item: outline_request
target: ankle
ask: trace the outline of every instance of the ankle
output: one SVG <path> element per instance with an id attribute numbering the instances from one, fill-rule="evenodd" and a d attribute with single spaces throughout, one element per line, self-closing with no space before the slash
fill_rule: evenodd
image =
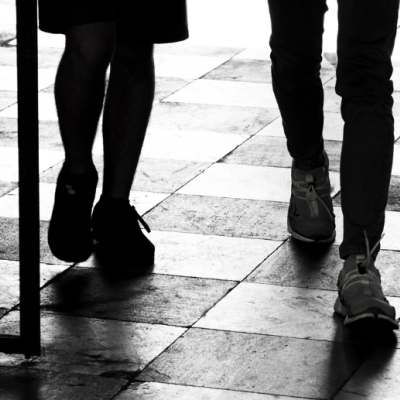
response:
<path id="1" fill-rule="evenodd" d="M 314 169 L 319 168 L 324 166 L 324 159 L 323 154 L 322 154 L 317 157 L 311 160 L 307 161 L 303 161 L 295 160 L 295 167 L 303 171 L 310 171 Z"/>

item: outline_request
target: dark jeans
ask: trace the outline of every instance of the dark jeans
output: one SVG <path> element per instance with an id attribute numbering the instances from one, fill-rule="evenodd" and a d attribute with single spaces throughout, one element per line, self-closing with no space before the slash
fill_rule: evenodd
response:
<path id="1" fill-rule="evenodd" d="M 341 199 L 344 218 L 344 239 L 339 249 L 342 260 L 351 254 L 366 253 L 364 229 L 367 233 L 371 249 L 378 241 L 383 231 L 393 157 L 394 133 L 394 122 L 392 114 L 393 92 L 391 55 L 393 50 L 397 28 L 399 0 L 338 0 L 338 13 L 339 29 L 337 43 L 338 58 L 336 92 L 341 98 L 341 114 L 345 124 L 340 168 L 341 174 Z M 323 109 L 324 95 L 319 73 L 321 60 L 324 13 L 328 10 L 325 0 L 269 0 L 272 34 L 270 39 L 273 89 L 281 112 L 288 149 L 292 157 L 300 161 L 308 161 L 318 156 L 324 149 L 323 135 Z M 381 246 L 373 253 L 375 258 Z"/>

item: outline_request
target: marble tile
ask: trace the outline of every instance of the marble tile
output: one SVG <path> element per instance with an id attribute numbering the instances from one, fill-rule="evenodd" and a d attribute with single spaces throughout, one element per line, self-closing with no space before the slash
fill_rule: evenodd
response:
<path id="1" fill-rule="evenodd" d="M 12 66 L 16 67 L 16 47 L 2 46 L 0 48 L 0 65 L 3 66 Z"/>
<path id="2" fill-rule="evenodd" d="M 395 211 L 399 212 L 400 210 L 400 176 L 396 176 L 392 175 L 391 178 L 390 184 L 389 191 L 388 203 L 386 209 L 388 211 Z M 341 205 L 341 193 L 339 193 L 335 198 L 333 202 L 334 206 L 340 207 Z"/>
<path id="3" fill-rule="evenodd" d="M 194 386 L 200 386 L 218 389 L 240 390 L 246 392 L 252 392 L 311 398 L 330 398 L 346 381 L 365 358 L 365 350 L 360 347 L 343 344 L 240 333 L 197 329 L 190 329 L 139 375 L 138 380 Z"/>
<path id="4" fill-rule="evenodd" d="M 0 260 L 0 273 L 2 278 L 0 282 L 0 308 L 11 308 L 19 302 L 19 295 L 20 291 L 19 284 L 19 262 L 3 260 Z M 61 273 L 66 270 L 67 266 L 40 264 L 40 286 L 43 287 L 43 285 Z"/>
<path id="5" fill-rule="evenodd" d="M 297 240 L 291 239 L 283 244 L 279 249 L 270 256 L 253 272 L 247 277 L 246 281 L 250 282 L 281 286 L 322 289 L 335 291 L 337 288 L 336 284 L 338 275 L 344 262 L 339 258 L 339 251 L 338 246 L 334 246 L 301 242 Z"/>
<path id="6" fill-rule="evenodd" d="M 212 70 L 227 61 L 230 57 L 212 57 L 193 55 L 187 55 L 165 54 L 155 53 L 154 56 L 155 72 L 157 77 L 172 77 L 184 79 L 197 79 L 201 77 L 211 70 Z"/>
<path id="7" fill-rule="evenodd" d="M 135 207 L 140 214 L 144 214 L 151 209 L 164 200 L 169 195 L 164 193 L 140 192 L 131 191 L 129 198 L 132 204 L 135 204 Z M 40 193 L 40 217 L 41 221 L 50 221 L 53 208 L 56 185 L 54 184 L 40 183 L 39 187 Z M 19 218 L 19 189 L 17 188 L 0 198 L 0 217 L 7 218 Z M 96 194 L 94 205 L 99 200 L 102 190 L 99 187 Z"/>
<path id="8" fill-rule="evenodd" d="M 130 400 L 134 399 L 139 400 L 163 400 L 167 398 L 175 398 L 181 400 L 191 400 L 195 399 L 200 400 L 293 400 L 293 397 L 279 396 L 265 394 L 251 393 L 247 392 L 215 389 L 178 385 L 165 384 L 154 382 L 146 382 L 142 383 L 136 382 L 130 385 L 127 389 L 119 394 L 114 400 Z"/>
<path id="9" fill-rule="evenodd" d="M 175 130 L 171 131 L 165 130 L 157 130 L 151 127 L 147 133 L 141 153 L 142 157 L 192 161 L 205 162 L 213 162 L 218 160 L 234 149 L 244 141 L 246 137 L 236 134 L 221 134 L 213 132 L 188 132 L 181 130 Z"/>
<path id="10" fill-rule="evenodd" d="M 291 168 L 292 160 L 287 148 L 287 142 L 285 138 L 260 135 L 255 135 L 221 160 L 221 162 L 229 164 L 248 165 L 270 167 Z M 337 141 L 325 140 L 325 149 L 329 157 L 329 170 L 339 172 L 340 168 L 340 159 L 342 143 Z"/>
<path id="11" fill-rule="evenodd" d="M 276 336 L 347 343 L 363 343 L 369 339 L 360 335 L 354 335 L 350 329 L 343 328 L 342 323 L 343 318 L 333 313 L 333 308 L 338 292 L 334 291 L 265 285 L 244 282 L 240 284 L 193 326 L 199 328 L 241 332 Z M 400 298 L 389 298 L 390 303 L 400 311 Z"/>
<path id="12" fill-rule="evenodd" d="M 7 24 L 3 25 L 2 23 L 1 29 L 2 27 L 0 34 L 0 45 L 6 44 L 12 40 L 16 38 L 16 24 Z"/>
<path id="13" fill-rule="evenodd" d="M 392 400 L 400 399 L 399 389 L 400 381 L 400 351 L 387 348 L 379 348 L 371 355 L 370 355 L 360 368 L 355 373 L 345 385 L 342 390 L 343 392 L 361 395 L 363 399 L 383 399 Z M 338 397 L 344 399 L 347 397 Z"/>
<path id="14" fill-rule="evenodd" d="M 392 170 L 392 175 L 400 176 L 400 149 L 398 146 L 394 146 L 394 152 Z"/>
<path id="15" fill-rule="evenodd" d="M 211 165 L 211 163 L 206 163 L 190 161 L 146 158 L 141 157 L 136 173 L 132 190 L 142 192 L 172 193 L 199 174 Z M 50 183 L 55 184 L 59 173 L 62 167 L 62 163 L 59 163 L 40 175 L 40 181 L 44 183 Z M 99 175 L 98 187 L 102 187 L 104 169 L 102 156 L 94 156 L 94 163 Z"/>
<path id="16" fill-rule="evenodd" d="M 17 71 L 15 67 L 9 66 L 0 66 L 0 90 L 9 91 L 17 91 Z M 55 80 L 56 69 L 38 69 L 38 88 L 39 90 L 43 89 L 48 86 L 53 84 Z"/>
<path id="17" fill-rule="evenodd" d="M 12 218 L 4 218 L 0 217 L 0 235 L 2 239 L 0 242 L 0 259 L 4 260 L 17 261 L 19 260 L 19 223 L 18 219 Z M 73 263 L 67 263 L 57 259 L 52 254 L 47 243 L 48 222 L 42 222 L 40 224 L 40 260 L 42 263 L 58 265 L 70 265 Z"/>
<path id="18" fill-rule="evenodd" d="M 0 147 L 0 180 L 5 181 L 14 182 L 18 182 L 18 148 L 4 147 Z M 39 152 L 39 173 L 44 171 L 53 165 L 59 162 L 64 159 L 64 153 L 62 152 L 40 149 Z"/>
<path id="19" fill-rule="evenodd" d="M 0 93 L 0 111 L 16 103 L 17 101 L 17 92 L 15 91 L 7 91 L 1 90 Z"/>
<path id="20" fill-rule="evenodd" d="M 270 122 L 279 116 L 279 110 L 275 109 L 271 109 L 248 107 L 242 107 L 240 108 L 232 106 L 200 104 L 170 103 L 165 102 L 154 105 L 149 125 L 149 129 L 181 130 L 195 132 L 208 132 L 231 133 L 239 134 L 245 136 L 251 135 L 256 133 Z"/>
<path id="21" fill-rule="evenodd" d="M 5 195 L 16 188 L 18 185 L 18 183 L 16 182 L 6 182 L 0 181 L 0 197 Z"/>
<path id="22" fill-rule="evenodd" d="M 381 241 L 381 249 L 388 250 L 392 250 L 399 251 L 400 249 L 399 232 L 398 228 L 400 223 L 400 212 L 388 211 L 386 213 L 385 227 L 384 230 L 385 235 Z M 334 244 L 339 246 L 343 238 L 343 215 L 340 207 L 334 207 L 334 211 L 336 216 L 336 238 Z"/>
<path id="23" fill-rule="evenodd" d="M 232 59 L 211 71 L 204 76 L 203 79 L 231 81 L 255 82 L 260 83 L 271 83 L 271 64 L 269 61 L 259 60 L 252 60 Z"/>
<path id="24" fill-rule="evenodd" d="M 213 165 L 203 173 L 194 179 L 177 192 L 178 194 L 212 196 L 247 199 L 275 201 L 280 202 L 289 202 L 291 191 L 291 170 L 288 168 L 264 167 L 218 163 Z M 333 189 L 332 196 L 340 190 L 339 174 L 331 171 L 330 175 L 331 185 Z"/>
<path id="25" fill-rule="evenodd" d="M 153 273 L 226 280 L 241 281 L 283 243 L 279 241 L 271 241 L 252 239 L 234 238 L 211 235 L 203 235 L 173 232 L 152 231 L 150 236 L 153 243 L 156 247 L 156 258 Z M 90 265 L 90 261 L 78 264 L 80 266 Z"/>
<path id="26" fill-rule="evenodd" d="M 210 72 L 203 77 L 205 79 L 211 79 L 229 81 L 243 81 L 247 82 L 270 83 L 272 82 L 271 71 L 271 62 L 263 60 L 254 60 L 233 58 Z M 320 74 L 322 83 L 326 82 L 336 75 L 336 69 L 329 63 L 322 64 Z"/>
<path id="27" fill-rule="evenodd" d="M 235 286 L 237 282 L 153 274 L 141 275 L 115 273 L 98 268 L 76 268 L 62 276 L 42 291 L 42 308 L 53 312 L 93 318 L 97 318 L 179 326 L 190 326 L 231 289 Z M 69 296 L 72 289 L 74 293 L 74 297 Z"/>
<path id="28" fill-rule="evenodd" d="M 32 363 L 32 368 L 63 372 L 112 377 L 112 372 L 123 371 L 128 375 L 135 376 L 149 363 L 186 331 L 182 328 L 152 324 L 136 323 L 103 319 L 84 318 L 61 315 L 53 315 L 44 313 L 41 317 L 42 346 L 44 350 L 43 356 L 36 358 Z M 12 312 L 2 319 L 0 325 L 0 331 L 9 334 L 19 334 L 19 312 Z M 0 364 L 17 364 L 19 357 L 6 356 L 0 358 Z"/>
<path id="29" fill-rule="evenodd" d="M 64 150 L 59 129 L 58 121 L 39 121 L 39 145 L 40 149 L 46 149 L 64 152 Z M 2 147 L 18 147 L 18 119 L 14 118 L 0 118 L 0 142 Z"/>
<path id="30" fill-rule="evenodd" d="M 265 83 L 243 82 L 238 82 L 222 81 L 201 79 L 193 82 L 180 91 L 165 99 L 166 102 L 180 102 L 202 104 L 224 105 L 229 106 L 277 108 L 278 107 L 272 90 L 272 85 Z"/>
<path id="31" fill-rule="evenodd" d="M 212 235 L 256 238 L 280 241 L 288 238 L 286 223 L 288 203 L 269 202 L 257 200 L 224 198 L 216 197 L 181 195 L 177 194 L 170 197 L 157 207 L 146 215 L 146 222 L 155 230 L 185 232 Z"/>
<path id="32" fill-rule="evenodd" d="M 52 371 L 38 371 L 31 368 L 18 368 L 0 367 L 0 395 L 3 400 L 50 400 L 54 399 L 61 400 L 108 400 L 114 396 L 126 385 L 127 381 L 123 379 L 118 379 L 84 375 L 80 374 L 72 374 L 60 373 Z"/>
<path id="33" fill-rule="evenodd" d="M 344 123 L 342 119 L 341 114 L 336 112 L 324 112 L 324 123 L 323 136 L 325 140 L 334 141 L 343 141 L 343 131 Z M 280 137 L 284 138 L 285 136 L 282 125 L 282 118 L 278 118 L 275 120 L 260 131 L 257 135 L 266 135 L 271 136 Z"/>
<path id="34" fill-rule="evenodd" d="M 228 59 L 243 51 L 243 48 L 215 46 L 216 45 L 204 45 L 198 44 L 188 43 L 188 41 L 183 41 L 181 42 L 170 43 L 156 44 L 154 46 L 154 52 L 156 55 L 169 54 L 177 55 L 196 56 L 218 57 Z"/>
<path id="35" fill-rule="evenodd" d="M 39 120 L 58 121 L 57 113 L 55 104 L 54 95 L 47 93 L 41 93 L 41 91 L 38 95 L 39 107 Z M 18 118 L 18 110 L 17 103 L 0 112 L 0 118 Z"/>
<path id="36" fill-rule="evenodd" d="M 327 86 L 328 87 L 324 87 L 324 112 L 327 112 L 340 113 L 341 97 L 336 94 L 334 88 Z"/>
<path id="37" fill-rule="evenodd" d="M 244 59 L 249 60 L 262 60 L 269 61 L 270 59 L 270 55 L 271 51 L 267 46 L 263 48 L 248 47 L 233 57 L 234 60 L 240 60 Z"/>

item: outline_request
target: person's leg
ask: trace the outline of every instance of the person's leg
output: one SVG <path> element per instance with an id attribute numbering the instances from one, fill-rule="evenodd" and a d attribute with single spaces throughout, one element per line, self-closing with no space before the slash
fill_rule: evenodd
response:
<path id="1" fill-rule="evenodd" d="M 55 84 L 55 97 L 61 134 L 66 154 L 65 165 L 68 171 L 76 173 L 83 173 L 93 168 L 92 156 L 91 152 L 96 131 L 103 104 L 105 85 L 105 75 L 112 56 L 115 38 L 115 22 L 101 22 L 73 27 L 66 31 L 66 46 L 57 73 Z"/>
<path id="2" fill-rule="evenodd" d="M 48 232 L 48 243 L 53 254 L 64 261 L 73 262 L 83 261 L 89 257 L 93 249 L 93 239 L 91 229 L 91 213 L 97 185 L 97 173 L 92 160 L 92 148 L 97 126 L 103 103 L 105 75 L 113 51 L 115 36 L 115 22 L 98 22 L 71 27 L 66 32 L 66 47 L 57 74 L 55 86 L 55 97 L 61 134 L 65 150 L 65 161 L 57 182 L 54 206 Z"/>
<path id="3" fill-rule="evenodd" d="M 385 208 L 387 203 L 393 156 L 394 136 L 394 122 L 392 114 L 393 98 L 392 100 L 393 85 L 390 79 L 392 72 L 391 56 L 396 36 L 399 0 L 388 0 L 383 3 L 372 0 L 339 0 L 338 62 L 336 92 L 342 97 L 341 112 L 345 123 L 341 163 L 341 199 L 344 218 L 344 240 L 340 247 L 340 255 L 343 260 L 350 254 L 366 251 L 364 229 L 373 245 L 379 241 L 384 228 Z M 379 249 L 379 245 L 374 254 L 375 259 Z"/>
<path id="4" fill-rule="evenodd" d="M 133 180 L 137 166 L 151 111 L 154 95 L 155 80 L 154 73 L 153 44 L 117 43 L 114 57 L 111 66 L 110 79 L 106 98 L 103 123 L 104 157 L 104 169 L 103 196 L 128 200 Z"/>
<path id="5" fill-rule="evenodd" d="M 393 157 L 394 135 L 394 123 L 392 114 L 393 98 L 392 100 L 393 85 L 390 79 L 392 72 L 391 55 L 393 50 L 397 28 L 399 0 L 388 0 L 383 3 L 372 0 L 339 0 L 338 62 L 336 92 L 342 97 L 341 112 L 345 123 L 341 162 L 341 197 L 344 220 L 344 238 L 339 249 L 341 258 L 345 260 L 338 282 L 339 294 L 334 307 L 336 312 L 346 317 L 344 323 L 348 326 L 368 326 L 377 324 L 392 329 L 398 329 L 398 323 L 395 318 L 395 309 L 390 306 L 383 293 L 379 272 L 375 266 L 375 261 L 380 248 L 379 243 L 384 226 Z"/>
<path id="6" fill-rule="evenodd" d="M 322 0 L 301 1 L 293 0 L 269 0 L 269 5 L 272 28 L 272 33 L 270 41 L 272 68 L 272 81 L 273 89 L 281 114 L 289 152 L 293 159 L 292 172 L 292 192 L 288 213 L 288 230 L 294 239 L 309 242 L 332 242 L 336 235 L 332 201 L 330 196 L 329 161 L 325 152 L 322 133 L 323 127 L 323 105 L 324 95 L 320 74 L 324 15 L 327 9 L 326 2 Z"/>

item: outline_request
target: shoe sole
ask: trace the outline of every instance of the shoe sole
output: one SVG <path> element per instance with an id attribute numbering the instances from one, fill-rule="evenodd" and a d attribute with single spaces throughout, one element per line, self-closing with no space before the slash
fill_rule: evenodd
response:
<path id="1" fill-rule="evenodd" d="M 313 243 L 329 243 L 334 241 L 336 237 L 336 230 L 334 230 L 332 234 L 329 238 L 325 239 L 317 240 L 308 238 L 299 234 L 292 229 L 288 217 L 287 222 L 287 229 L 291 236 L 296 239 L 304 242 Z"/>
<path id="2" fill-rule="evenodd" d="M 395 330 L 399 329 L 399 325 L 398 321 L 384 314 L 378 314 L 367 312 L 356 315 L 352 317 L 348 317 L 346 308 L 342 304 L 339 297 L 337 297 L 334 307 L 334 311 L 339 314 L 345 317 L 344 326 L 354 329 L 359 329 L 363 330 L 372 328 L 387 329 Z"/>

